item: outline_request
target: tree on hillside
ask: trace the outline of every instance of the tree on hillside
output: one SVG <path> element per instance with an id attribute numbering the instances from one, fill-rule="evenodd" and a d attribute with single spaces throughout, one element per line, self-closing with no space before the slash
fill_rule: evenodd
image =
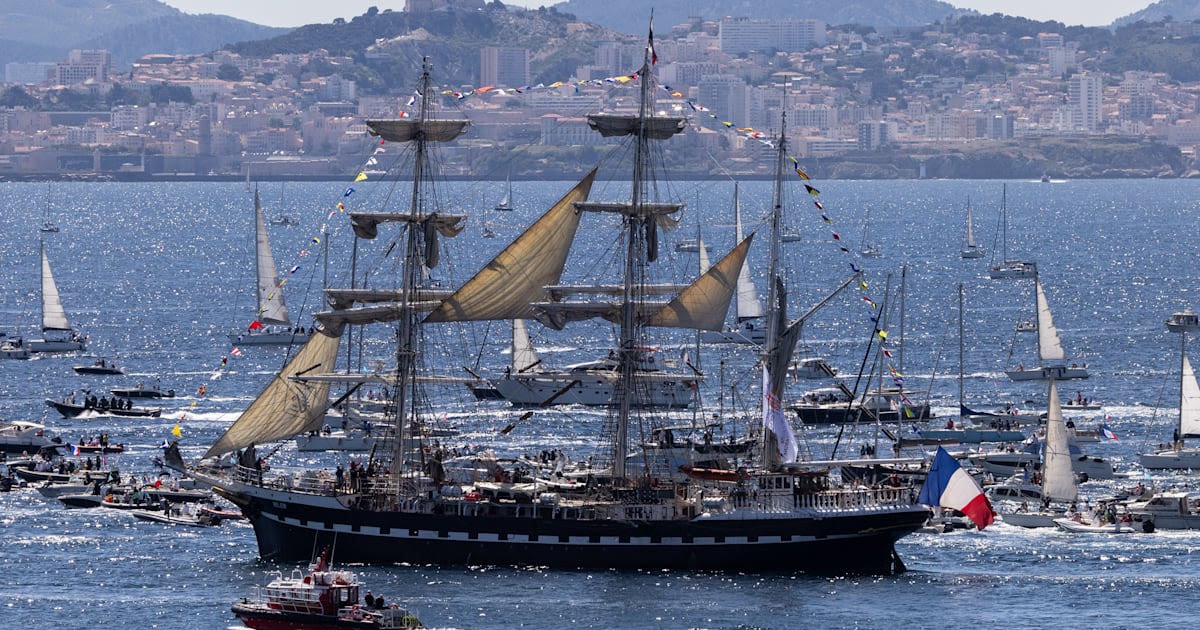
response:
<path id="1" fill-rule="evenodd" d="M 221 80 L 226 81 L 240 81 L 243 77 L 242 71 L 234 65 L 229 63 L 222 63 L 217 70 L 216 77 Z"/>
<path id="2" fill-rule="evenodd" d="M 30 95 L 19 85 L 14 85 L 4 90 L 0 95 L 0 106 L 9 108 L 18 107 L 23 107 L 28 109 L 32 109 L 36 107 L 38 103 L 37 99 Z"/>

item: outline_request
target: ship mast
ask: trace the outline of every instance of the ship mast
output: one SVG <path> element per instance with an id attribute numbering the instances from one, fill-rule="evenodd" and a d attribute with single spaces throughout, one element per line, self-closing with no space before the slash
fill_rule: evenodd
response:
<path id="1" fill-rule="evenodd" d="M 425 262 L 422 257 L 424 230 L 420 229 L 424 203 L 422 188 L 428 150 L 425 130 L 430 104 L 430 80 L 431 66 L 428 59 L 424 57 L 420 82 L 420 106 L 417 121 L 417 129 L 413 136 L 414 152 L 412 183 L 404 262 L 401 271 L 401 312 L 405 314 L 399 318 L 397 332 L 395 404 L 397 420 L 393 459 L 395 469 L 399 471 L 404 460 L 405 431 L 416 432 L 417 370 L 416 362 L 420 347 L 420 315 L 414 307 L 416 291 L 423 275 L 422 267 Z"/>
<path id="2" fill-rule="evenodd" d="M 640 71 L 639 105 L 634 144 L 631 207 L 626 219 L 628 231 L 625 260 L 620 325 L 619 352 L 620 380 L 614 393 L 618 404 L 616 433 L 614 443 L 614 480 L 625 479 L 625 456 L 629 442 L 629 422 L 636 393 L 637 342 L 641 335 L 641 323 L 637 317 L 637 301 L 644 297 L 638 289 L 646 280 L 646 264 L 656 258 L 655 248 L 650 247 L 648 241 L 654 238 L 654 217 L 643 211 L 643 203 L 649 194 L 646 177 L 650 155 L 647 122 L 653 111 L 651 84 L 651 52 L 653 44 L 651 30 L 649 43 L 644 52 L 644 59 Z"/>

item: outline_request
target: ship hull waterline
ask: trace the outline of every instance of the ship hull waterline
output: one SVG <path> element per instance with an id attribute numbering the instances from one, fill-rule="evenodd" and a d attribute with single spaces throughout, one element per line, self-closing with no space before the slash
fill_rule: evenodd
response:
<path id="1" fill-rule="evenodd" d="M 789 517 L 747 520 L 697 519 L 666 522 L 622 522 L 607 520 L 557 520 L 551 517 L 466 517 L 453 515 L 337 509 L 248 497 L 235 492 L 219 491 L 238 505 L 253 525 L 261 558 L 276 561 L 307 561 L 314 546 L 335 545 L 341 562 L 383 564 L 538 566 L 565 568 L 731 570 L 798 570 L 825 573 L 892 573 L 904 570 L 894 550 L 895 541 L 922 527 L 930 513 L 925 509 L 911 509 L 850 513 L 844 516 Z"/>

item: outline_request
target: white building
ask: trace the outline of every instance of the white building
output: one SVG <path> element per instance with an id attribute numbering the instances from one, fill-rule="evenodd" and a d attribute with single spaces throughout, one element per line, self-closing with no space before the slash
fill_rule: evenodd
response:
<path id="1" fill-rule="evenodd" d="M 773 50 L 787 52 L 798 52 L 805 51 L 826 44 L 826 27 L 824 21 L 808 19 L 753 20 L 745 17 L 728 17 L 721 20 L 719 36 L 721 51 L 726 54 L 736 55 L 754 51 L 762 51 Z"/>
<path id="2" fill-rule="evenodd" d="M 1101 124 L 1102 80 L 1098 74 L 1081 73 L 1071 77 L 1069 84 L 1069 92 L 1070 104 L 1075 113 L 1075 131 L 1099 132 Z"/>

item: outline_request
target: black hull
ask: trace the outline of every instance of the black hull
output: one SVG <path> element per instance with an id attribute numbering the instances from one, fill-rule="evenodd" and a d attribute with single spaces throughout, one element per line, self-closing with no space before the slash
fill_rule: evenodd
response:
<path id="1" fill-rule="evenodd" d="M 119 409 L 95 407 L 86 407 L 82 405 L 68 403 L 47 399 L 46 403 L 57 411 L 65 418 L 74 418 L 90 414 L 97 416 L 140 417 L 161 417 L 161 408 L 143 408 L 135 407 L 131 409 Z"/>
<path id="2" fill-rule="evenodd" d="M 77 373 L 83 375 L 120 375 L 124 373 L 123 370 L 113 368 L 85 367 L 77 366 L 72 369 Z"/>
<path id="3" fill-rule="evenodd" d="M 336 544 L 339 561 L 351 563 L 541 566 L 557 568 L 808 571 L 833 574 L 854 573 L 888 574 L 904 570 L 894 551 L 894 541 L 922 527 L 929 512 L 913 509 L 844 515 L 824 514 L 824 518 L 766 518 L 738 521 L 711 519 L 664 522 L 622 522 L 603 520 L 562 520 L 553 518 L 549 509 L 546 518 L 476 517 L 334 509 L 233 497 L 253 525 L 262 558 L 277 561 L 308 561 L 314 548 Z"/>
<path id="4" fill-rule="evenodd" d="M 811 425 L 816 424 L 835 424 L 861 422 L 866 422 L 871 419 L 865 411 L 861 413 L 856 409 L 847 410 L 843 405 L 836 408 L 822 407 L 793 407 L 792 410 L 803 424 Z M 895 424 L 899 422 L 910 422 L 916 420 L 926 420 L 934 417 L 928 404 L 909 408 L 912 413 L 912 417 L 905 415 L 902 419 L 897 411 L 884 411 L 878 414 L 880 422 L 887 424 Z"/>

